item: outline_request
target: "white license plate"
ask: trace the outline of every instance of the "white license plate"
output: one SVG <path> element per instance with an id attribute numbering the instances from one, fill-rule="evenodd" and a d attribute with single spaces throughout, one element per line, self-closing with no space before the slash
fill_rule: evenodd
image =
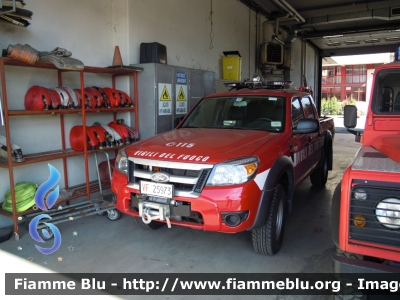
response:
<path id="1" fill-rule="evenodd" d="M 151 195 L 156 196 L 167 198 L 173 198 L 173 190 L 174 186 L 171 184 L 166 184 L 153 182 L 145 181 L 140 181 L 140 192 L 143 194 Z"/>

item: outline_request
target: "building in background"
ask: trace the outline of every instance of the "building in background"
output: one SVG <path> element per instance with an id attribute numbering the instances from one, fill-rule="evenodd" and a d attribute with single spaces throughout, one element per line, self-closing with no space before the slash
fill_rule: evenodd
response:
<path id="1" fill-rule="evenodd" d="M 394 53 L 385 53 L 381 54 L 376 54 L 349 56 L 338 56 L 323 59 L 322 77 L 321 98 L 322 112 L 326 114 L 341 114 L 344 104 L 356 104 L 361 113 L 365 112 L 369 100 L 370 88 L 369 83 L 371 80 L 374 69 L 379 65 L 393 61 L 393 57 Z"/>

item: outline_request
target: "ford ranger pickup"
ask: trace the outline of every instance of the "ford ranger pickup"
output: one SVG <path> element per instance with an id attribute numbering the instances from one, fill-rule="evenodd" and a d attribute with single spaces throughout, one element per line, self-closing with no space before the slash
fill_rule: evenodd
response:
<path id="1" fill-rule="evenodd" d="M 145 229 L 156 229 L 165 224 L 188 227 L 194 229 L 227 233 L 251 231 L 254 250 L 258 253 L 272 255 L 278 252 L 281 246 L 286 214 L 291 212 L 294 190 L 297 185 L 309 176 L 313 185 L 324 186 L 332 166 L 332 146 L 335 130 L 332 118 L 320 118 L 311 93 L 308 88 L 289 89 L 286 82 L 232 82 L 230 91 L 209 95 L 200 100 L 174 130 L 162 133 L 121 149 L 117 157 L 111 187 L 116 196 L 116 208 L 123 213 L 134 217 L 137 223 Z"/>

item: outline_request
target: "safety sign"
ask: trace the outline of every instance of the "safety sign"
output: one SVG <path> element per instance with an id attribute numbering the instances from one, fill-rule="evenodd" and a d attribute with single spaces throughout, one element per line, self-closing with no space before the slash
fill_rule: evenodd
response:
<path id="1" fill-rule="evenodd" d="M 175 104 L 176 110 L 176 114 L 185 114 L 188 112 L 187 109 L 187 85 L 180 85 L 176 84 L 176 106 Z"/>
<path id="2" fill-rule="evenodd" d="M 185 72 L 176 72 L 176 84 L 185 84 L 186 86 L 187 82 L 187 73 Z"/>
<path id="3" fill-rule="evenodd" d="M 159 104 L 158 115 L 171 115 L 172 113 L 172 100 L 170 94 L 171 96 L 171 84 L 161 83 L 159 83 L 158 86 L 159 100 Z"/>

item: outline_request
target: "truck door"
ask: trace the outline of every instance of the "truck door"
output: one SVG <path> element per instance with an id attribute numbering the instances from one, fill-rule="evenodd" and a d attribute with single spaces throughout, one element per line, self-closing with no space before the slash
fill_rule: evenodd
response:
<path id="1" fill-rule="evenodd" d="M 308 154 L 312 160 L 311 167 L 314 168 L 315 166 L 320 160 L 322 153 L 324 138 L 324 136 L 321 136 L 318 131 L 317 133 L 307 134 L 308 138 L 309 144 Z M 313 102 L 312 98 L 308 96 L 304 96 L 301 101 L 305 117 L 306 118 L 311 118 L 315 119 L 317 118 L 314 110 L 315 105 Z"/>
<path id="2" fill-rule="evenodd" d="M 308 155 L 310 140 L 309 134 L 293 134 L 289 145 L 290 149 L 291 157 L 294 165 L 295 181 L 296 184 L 304 178 L 308 174 L 311 169 L 313 164 L 312 157 Z M 295 96 L 292 100 L 291 110 L 292 124 L 292 130 L 297 128 L 298 121 L 305 117 L 303 109 L 301 103 L 301 98 Z"/>

